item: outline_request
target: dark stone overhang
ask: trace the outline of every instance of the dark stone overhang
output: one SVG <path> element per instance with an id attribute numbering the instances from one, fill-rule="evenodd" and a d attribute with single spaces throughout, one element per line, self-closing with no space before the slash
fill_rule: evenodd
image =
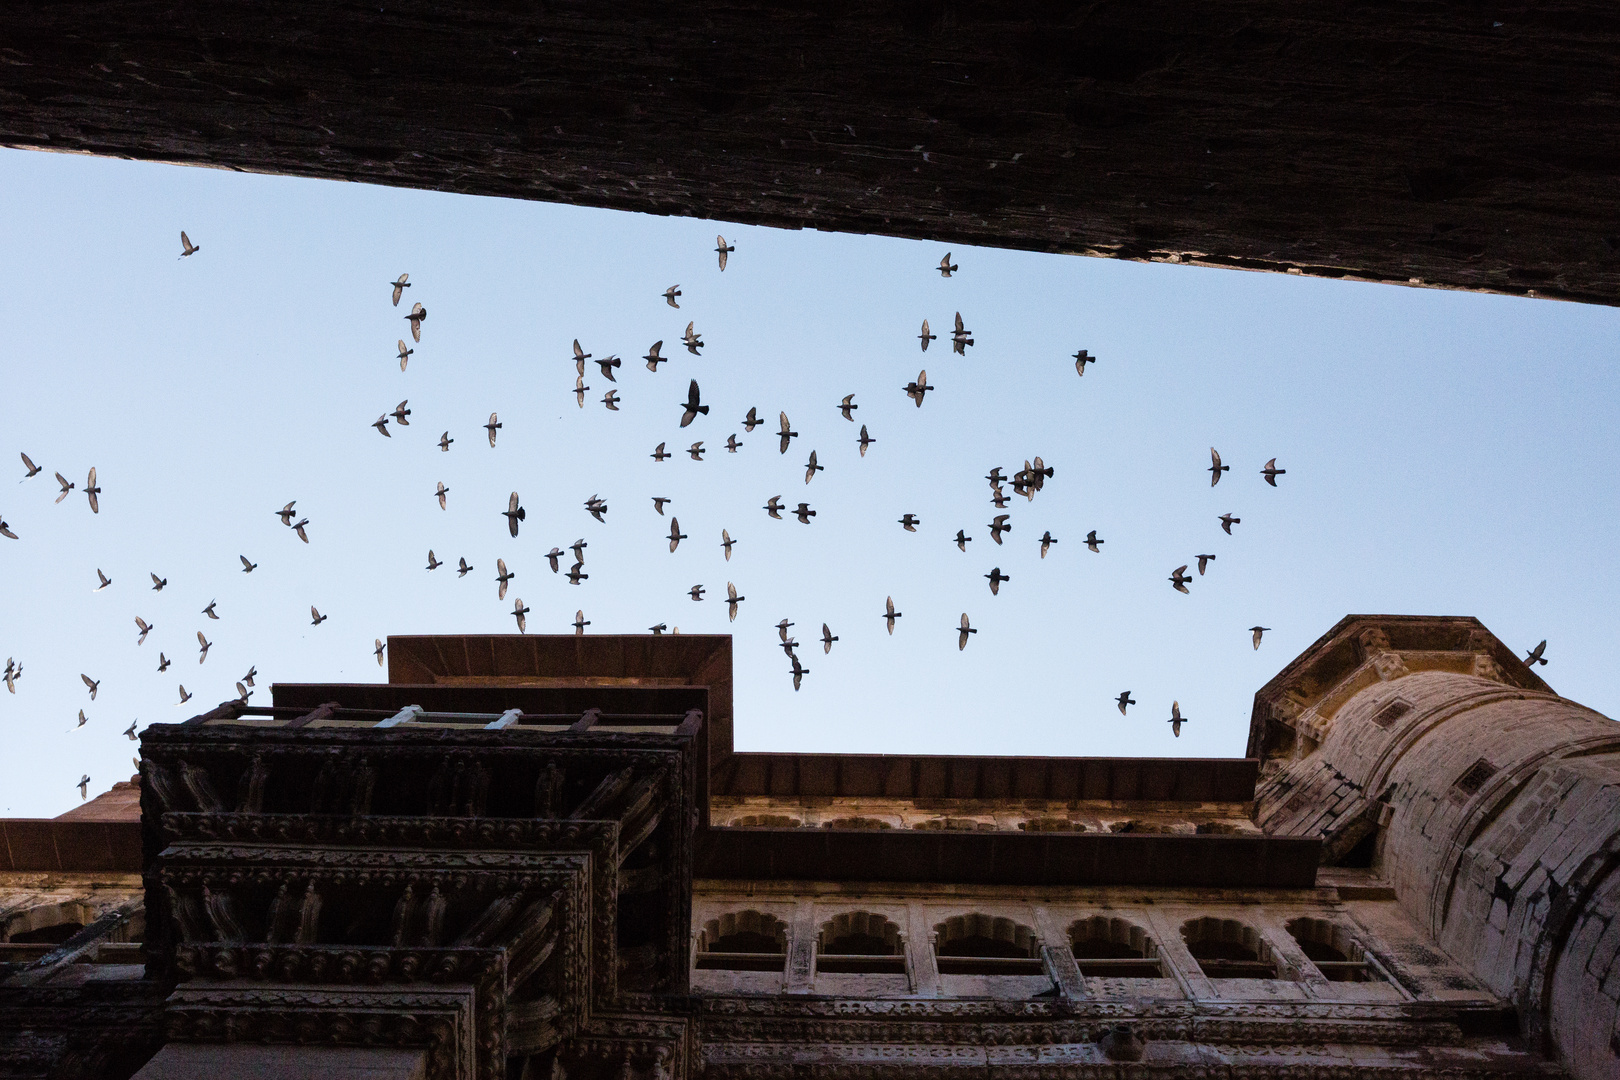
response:
<path id="1" fill-rule="evenodd" d="M 1486 7 L 1457 0 L 1399 5 L 1157 0 L 1118 5 L 905 0 L 849 5 L 726 2 L 494 5 L 402 0 L 382 6 L 292 0 L 271 4 L 61 2 L 10 6 L 0 47 L 0 144 L 748 222 L 1561 298 L 1620 303 L 1620 98 L 1620 23 L 1611 4 L 1594 1 Z"/>
<path id="2" fill-rule="evenodd" d="M 1167 887 L 1312 888 L 1321 845 L 1316 838 L 1215 835 L 1166 835 L 799 829 L 713 828 L 699 832 L 694 877 L 712 879 L 988 884 L 1018 886 L 1097 886 L 1130 885 Z"/>

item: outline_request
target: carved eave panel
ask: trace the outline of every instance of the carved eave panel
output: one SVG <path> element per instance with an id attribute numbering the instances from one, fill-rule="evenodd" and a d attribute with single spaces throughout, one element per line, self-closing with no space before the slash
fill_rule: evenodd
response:
<path id="1" fill-rule="evenodd" d="M 1551 693 L 1551 688 L 1474 617 L 1354 615 L 1345 618 L 1256 693 L 1246 756 L 1270 759 L 1292 756 L 1300 737 L 1310 746 L 1323 740 L 1339 708 L 1364 687 L 1420 671 L 1445 671 L 1485 677 L 1512 687 Z"/>

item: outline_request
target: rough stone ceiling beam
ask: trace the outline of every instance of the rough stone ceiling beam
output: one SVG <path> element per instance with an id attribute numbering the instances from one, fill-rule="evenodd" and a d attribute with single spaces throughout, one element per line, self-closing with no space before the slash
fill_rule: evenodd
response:
<path id="1" fill-rule="evenodd" d="M 449 4 L 441 0 L 284 0 L 275 4 L 64 1 L 10 9 L 0 44 L 0 144 L 673 214 L 1145 260 L 1166 260 L 1620 304 L 1620 13 L 1598 0 L 1325 4 L 1300 0 L 1137 0 L 1131 3 L 908 1 L 801 4 L 723 0 Z"/>

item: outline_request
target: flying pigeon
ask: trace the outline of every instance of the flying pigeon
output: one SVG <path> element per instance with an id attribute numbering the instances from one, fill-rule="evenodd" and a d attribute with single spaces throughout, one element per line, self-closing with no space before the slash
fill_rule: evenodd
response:
<path id="1" fill-rule="evenodd" d="M 734 433 L 727 436 L 726 448 L 729 453 L 736 453 L 743 444 Z"/>
<path id="2" fill-rule="evenodd" d="M 1001 514 L 995 516 L 992 522 L 987 526 L 990 530 L 993 539 L 999 545 L 1003 543 L 1002 534 L 1013 530 L 1008 522 L 1011 515 Z"/>
<path id="3" fill-rule="evenodd" d="M 916 533 L 916 525 L 920 524 L 920 520 L 912 513 L 907 512 L 898 522 L 902 526 L 905 531 Z"/>
<path id="4" fill-rule="evenodd" d="M 681 539 L 687 538 L 687 534 L 681 533 L 679 530 L 678 518 L 672 517 L 670 531 L 668 535 L 670 552 L 674 553 Z"/>
<path id="5" fill-rule="evenodd" d="M 1218 452 L 1215 448 L 1211 447 L 1210 450 L 1212 460 L 1212 464 L 1207 471 L 1212 473 L 1211 487 L 1215 486 L 1219 481 L 1221 474 L 1225 471 L 1229 471 L 1230 467 L 1222 464 L 1221 458 Z"/>
<path id="6" fill-rule="evenodd" d="M 704 345 L 700 335 L 694 331 L 694 322 L 690 322 L 683 335 L 683 342 L 692 355 L 702 355 L 699 351 Z"/>
<path id="7" fill-rule="evenodd" d="M 704 446 L 703 440 L 695 442 L 688 448 L 688 452 L 692 459 L 698 461 L 703 461 Z"/>
<path id="8" fill-rule="evenodd" d="M 1097 359 L 1090 356 L 1086 350 L 1081 350 L 1073 355 L 1078 375 L 1083 377 L 1085 368 L 1088 363 L 1094 363 Z"/>
<path id="9" fill-rule="evenodd" d="M 1093 553 L 1100 553 L 1100 545 L 1106 542 L 1104 539 L 1098 537 L 1095 529 L 1088 532 L 1086 539 L 1086 545 Z"/>
<path id="10" fill-rule="evenodd" d="M 806 468 L 805 483 L 809 484 L 817 471 L 824 471 L 824 467 L 820 466 L 817 462 L 817 454 L 813 449 L 809 456 Z"/>
<path id="11" fill-rule="evenodd" d="M 596 360 L 603 376 L 611 382 L 616 382 L 616 378 L 613 374 L 613 369 L 622 366 L 622 362 L 616 354 L 610 354 L 608 357 Z"/>
<path id="12" fill-rule="evenodd" d="M 93 702 L 96 698 L 100 680 L 92 680 L 88 675 L 81 673 L 81 679 L 88 688 L 90 698 Z"/>
<path id="13" fill-rule="evenodd" d="M 758 426 L 764 422 L 757 417 L 757 407 L 750 407 L 743 421 L 743 424 L 746 432 L 750 433 Z"/>
<path id="14" fill-rule="evenodd" d="M 779 435 L 780 439 L 779 454 L 785 454 L 791 439 L 799 434 L 791 429 L 791 424 L 786 414 L 783 410 L 779 415 Z"/>
<path id="15" fill-rule="evenodd" d="M 972 332 L 965 329 L 961 314 L 956 312 L 952 340 L 953 350 L 956 354 L 965 356 L 965 348 L 974 344 L 974 340 L 970 336 Z"/>
<path id="16" fill-rule="evenodd" d="M 317 626 L 328 619 L 328 616 L 322 615 L 313 604 L 310 609 L 312 618 L 311 626 Z"/>
<path id="17" fill-rule="evenodd" d="M 1277 486 L 1275 477 L 1286 474 L 1286 470 L 1276 468 L 1276 458 L 1274 457 L 1267 462 L 1261 473 L 1265 478 L 1267 483 L 1274 487 Z"/>
<path id="18" fill-rule="evenodd" d="M 736 617 L 738 609 L 738 605 L 747 598 L 738 595 L 736 588 L 733 583 L 727 582 L 728 606 L 728 621 L 734 621 Z"/>
<path id="19" fill-rule="evenodd" d="M 153 582 L 153 591 L 161 591 L 168 583 L 166 578 L 161 578 L 154 573 L 149 573 Z"/>
<path id="20" fill-rule="evenodd" d="M 576 374 L 583 375 L 585 361 L 592 358 L 592 354 L 583 351 L 578 339 L 573 340 L 572 347 L 576 365 Z"/>
<path id="21" fill-rule="evenodd" d="M 257 568 L 258 564 L 249 561 L 245 555 L 238 555 L 243 567 L 242 573 L 250 573 Z"/>
<path id="22" fill-rule="evenodd" d="M 925 318 L 922 324 L 921 330 L 918 336 L 921 343 L 921 350 L 926 352 L 930 342 L 937 339 L 937 335 L 932 334 L 929 325 L 929 321 Z"/>
<path id="23" fill-rule="evenodd" d="M 707 415 L 709 411 L 709 407 L 700 403 L 700 391 L 696 380 L 692 379 L 689 384 L 688 399 L 683 404 L 683 412 L 679 427 L 683 428 L 689 425 L 699 413 Z"/>
<path id="24" fill-rule="evenodd" d="M 584 619 L 582 609 L 576 612 L 576 618 L 572 625 L 574 625 L 576 636 L 582 636 L 584 632 L 584 627 L 590 625 L 590 621 Z"/>
<path id="25" fill-rule="evenodd" d="M 80 791 L 81 796 L 81 800 L 87 799 L 87 789 L 91 779 L 89 774 L 83 774 L 77 785 Z M 191 249 L 195 251 L 201 249 Z M 184 254 L 192 253 L 189 251 Z M 184 232 L 181 236 L 184 237 Z"/>
<path id="26" fill-rule="evenodd" d="M 1183 717 L 1181 714 L 1178 701 L 1173 701 L 1172 707 L 1171 718 L 1167 722 L 1171 724 L 1173 728 L 1173 735 L 1179 738 L 1180 730 L 1182 724 L 1188 722 L 1188 718 Z"/>
<path id="27" fill-rule="evenodd" d="M 649 351 L 643 358 L 649 371 L 657 372 L 657 365 L 662 362 L 668 362 L 668 358 L 661 357 L 660 351 L 663 343 L 662 338 L 653 344 Z"/>
<path id="28" fill-rule="evenodd" d="M 942 277 L 948 278 L 960 268 L 956 265 L 951 263 L 951 253 L 947 252 L 939 264 L 938 269 Z"/>
<path id="29" fill-rule="evenodd" d="M 180 259 L 194 254 L 200 250 L 200 245 L 193 245 L 186 233 L 183 229 L 180 234 L 182 243 L 183 250 Z"/>
<path id="30" fill-rule="evenodd" d="M 1241 523 L 1241 518 L 1235 517 L 1230 514 L 1223 514 L 1218 517 L 1221 522 L 1223 530 L 1229 535 L 1231 535 L 1231 526 Z"/>
<path id="31" fill-rule="evenodd" d="M 27 471 L 24 479 L 29 479 L 42 471 L 42 467 L 37 466 L 25 452 L 20 455 Z"/>
<path id="32" fill-rule="evenodd" d="M 506 594 L 509 581 L 515 578 L 515 574 L 508 571 L 503 558 L 497 558 L 498 575 L 496 579 L 498 586 L 498 599 L 503 601 Z"/>
<path id="33" fill-rule="evenodd" d="M 60 486 L 61 490 L 54 503 L 59 504 L 71 491 L 75 489 L 76 485 L 68 481 L 59 471 L 54 474 Z"/>
<path id="34" fill-rule="evenodd" d="M 730 537 L 728 531 L 722 528 L 722 544 L 726 561 L 729 561 L 731 557 L 731 552 L 734 542 Z"/>
<path id="35" fill-rule="evenodd" d="M 908 383 L 904 388 L 906 396 L 912 399 L 917 407 L 921 407 L 926 392 L 935 388 L 926 382 L 926 369 L 920 371 L 916 381 Z"/>
<path id="36" fill-rule="evenodd" d="M 896 611 L 891 597 L 886 597 L 886 612 L 885 617 L 888 633 L 892 636 L 896 618 L 902 617 L 902 613 Z"/>
<path id="37" fill-rule="evenodd" d="M 489 442 L 492 449 L 496 446 L 497 430 L 503 427 L 502 423 L 498 422 L 497 413 L 493 411 L 490 415 L 489 420 L 484 426 L 488 433 Z"/>
<path id="38" fill-rule="evenodd" d="M 290 527 L 292 523 L 292 520 L 295 515 L 294 508 L 296 500 L 288 503 L 282 510 L 276 513 L 281 519 L 283 525 Z"/>
<path id="39" fill-rule="evenodd" d="M 1263 633 L 1271 629 L 1257 625 L 1251 628 L 1253 649 L 1257 651 L 1260 646 Z"/>
<path id="40" fill-rule="evenodd" d="M 661 636 L 668 628 L 668 623 L 660 623 L 648 628 L 650 633 L 656 636 Z"/>
<path id="41" fill-rule="evenodd" d="M 670 307 L 678 309 L 680 305 L 676 303 L 675 298 L 683 295 L 679 283 L 666 289 L 663 295 Z"/>
<path id="42" fill-rule="evenodd" d="M 817 512 L 810 508 L 808 503 L 804 502 L 799 502 L 794 512 L 799 522 L 807 525 L 810 523 L 809 518 L 816 516 Z"/>
<path id="43" fill-rule="evenodd" d="M 845 396 L 838 407 L 844 419 L 853 423 L 852 411 L 860 407 L 852 402 L 855 395 L 852 393 Z"/>
<path id="44" fill-rule="evenodd" d="M 1173 571 L 1169 579 L 1176 590 L 1184 594 L 1190 594 L 1185 585 L 1192 580 L 1190 576 L 1184 575 L 1188 565 L 1184 564 Z"/>
<path id="45" fill-rule="evenodd" d="M 832 635 L 827 624 L 825 622 L 822 627 L 822 643 L 824 647 L 824 654 L 830 654 L 831 647 L 833 642 L 840 640 L 838 636 Z"/>
<path id="46" fill-rule="evenodd" d="M 1040 557 L 1044 559 L 1048 552 L 1049 546 L 1054 543 L 1058 542 L 1057 538 L 1051 536 L 1050 530 L 1044 532 L 1040 540 Z"/>
<path id="47" fill-rule="evenodd" d="M 252 692 L 239 681 L 234 685 L 237 692 L 237 701 L 245 705 L 251 696 Z"/>
<path id="48" fill-rule="evenodd" d="M 91 591 L 98 592 L 109 586 L 113 582 L 98 567 L 96 571 L 100 584 Z"/>
<path id="49" fill-rule="evenodd" d="M 575 393 L 577 406 L 581 409 L 583 409 L 585 393 L 591 389 L 590 387 L 585 384 L 583 376 L 578 376 L 576 379 L 576 385 L 573 392 Z"/>
<path id="50" fill-rule="evenodd" d="M 970 626 L 968 614 L 964 612 L 961 616 L 959 627 L 959 651 L 964 650 L 970 635 L 978 633 L 978 631 Z"/>
<path id="51" fill-rule="evenodd" d="M 160 665 L 158 669 L 159 674 L 165 672 L 172 662 L 168 660 L 162 651 L 160 651 Z"/>
<path id="52" fill-rule="evenodd" d="M 465 577 L 467 573 L 474 569 L 474 565 L 468 564 L 464 557 L 459 557 L 459 565 L 457 575 L 458 578 Z"/>
<path id="53" fill-rule="evenodd" d="M 1136 701 L 1130 697 L 1130 691 L 1127 690 L 1119 694 L 1116 700 L 1116 703 L 1121 715 L 1126 715 L 1127 706 L 1136 704 Z"/>
<path id="54" fill-rule="evenodd" d="M 689 590 L 690 599 L 696 602 L 701 602 L 706 588 L 700 584 L 692 586 Z"/>
<path id="55" fill-rule="evenodd" d="M 415 303 L 410 314 L 404 317 L 410 322 L 414 342 L 420 343 L 421 323 L 425 320 L 427 313 L 424 307 L 419 303 Z"/>
<path id="56" fill-rule="evenodd" d="M 388 430 L 388 414 L 383 414 L 371 425 L 375 428 L 385 437 L 391 438 L 391 434 Z"/>
<path id="57" fill-rule="evenodd" d="M 245 683 L 248 687 L 253 687 L 255 684 L 254 680 L 257 675 L 256 665 L 250 667 L 250 671 L 243 676 L 241 681 Z"/>
<path id="58" fill-rule="evenodd" d="M 1536 647 L 1528 652 L 1524 662 L 1528 666 L 1533 668 L 1537 664 L 1545 666 L 1548 662 L 1543 655 L 1547 642 L 1544 638 Z M 1256 639 L 1258 642 L 1258 634 Z"/>
<path id="59" fill-rule="evenodd" d="M 526 509 L 519 505 L 519 494 L 515 491 L 510 493 L 508 506 L 508 510 L 501 512 L 507 518 L 509 531 L 512 537 L 517 537 L 519 533 L 519 523 L 526 519 Z"/>
<path id="60" fill-rule="evenodd" d="M 618 391 L 615 389 L 606 393 L 602 399 L 602 402 L 609 411 L 619 411 L 618 406 Z"/>
<path id="61" fill-rule="evenodd" d="M 578 585 L 582 580 L 586 580 L 591 576 L 582 572 L 583 562 L 575 562 L 570 568 L 565 577 L 570 585 Z"/>
<path id="62" fill-rule="evenodd" d="M 414 354 L 414 350 L 407 347 L 402 338 L 398 339 L 397 343 L 400 366 L 402 372 L 406 370 L 409 356 Z"/>
<path id="63" fill-rule="evenodd" d="M 212 643 L 208 641 L 201 631 L 197 631 L 197 637 L 199 642 L 200 648 L 199 664 L 202 664 L 205 660 Z"/>
<path id="64" fill-rule="evenodd" d="M 439 480 L 436 485 L 436 497 L 442 511 L 447 509 L 447 494 L 450 489 Z"/>
<path id="65" fill-rule="evenodd" d="M 999 595 L 999 586 L 1001 582 L 1011 580 L 1010 575 L 1005 575 L 1001 574 L 999 567 L 995 567 L 989 574 L 984 575 L 990 582 L 990 588 L 993 595 Z"/>
<path id="66" fill-rule="evenodd" d="M 773 519 L 781 520 L 781 516 L 780 512 L 783 508 L 780 504 L 781 496 L 772 496 L 764 508 Z"/>
<path id="67" fill-rule="evenodd" d="M 556 574 L 559 570 L 559 560 L 563 553 L 561 549 L 554 546 L 546 556 L 549 561 L 551 570 Z"/>
<path id="68" fill-rule="evenodd" d="M 139 719 L 132 721 L 131 725 L 122 733 L 132 741 L 136 740 L 135 730 Z"/>
<path id="69" fill-rule="evenodd" d="M 718 254 L 718 265 L 721 272 L 725 271 L 727 264 L 727 258 L 729 253 L 735 250 L 734 245 L 728 245 L 723 236 L 717 236 L 717 243 L 716 250 Z"/>
<path id="70" fill-rule="evenodd" d="M 408 403 L 408 399 L 401 401 L 396 407 L 391 414 L 400 426 L 409 426 L 408 416 L 412 414 L 412 410 L 407 407 Z"/>
<path id="71" fill-rule="evenodd" d="M 803 666 L 799 658 L 789 650 L 788 654 L 792 664 L 791 672 L 795 691 L 799 690 L 801 686 L 803 676 L 811 670 Z"/>
<path id="72" fill-rule="evenodd" d="M 661 462 L 673 456 L 673 455 L 666 452 L 665 447 L 666 443 L 662 442 L 657 445 L 654 452 L 650 456 L 657 462 Z"/>
<path id="73" fill-rule="evenodd" d="M 866 427 L 863 423 L 858 441 L 859 448 L 861 456 L 865 456 L 869 445 L 877 440 L 869 436 Z"/>
<path id="74" fill-rule="evenodd" d="M 404 289 L 412 286 L 408 281 L 408 274 L 402 273 L 395 281 L 391 283 L 392 291 L 392 304 L 397 307 L 400 302 Z"/>
<path id="75" fill-rule="evenodd" d="M 512 613 L 515 618 L 517 626 L 521 633 L 526 633 L 526 615 L 531 609 L 525 606 L 520 598 L 515 598 L 514 607 Z"/>
<path id="76" fill-rule="evenodd" d="M 138 628 L 139 633 L 137 644 L 142 645 L 151 631 L 156 625 L 147 623 L 142 617 L 136 616 L 134 620 Z"/>
<path id="77" fill-rule="evenodd" d="M 3 517 L 0 517 L 0 535 L 14 540 L 20 538 L 10 528 L 8 524 L 4 521 Z"/>
<path id="78" fill-rule="evenodd" d="M 99 507 L 98 496 L 102 490 L 97 485 L 97 473 L 95 467 L 89 469 L 88 478 L 82 493 L 87 495 L 89 505 L 93 513 L 99 513 Z"/>
<path id="79" fill-rule="evenodd" d="M 1198 564 L 1198 572 L 1201 577 L 1205 574 L 1207 563 L 1217 557 L 1211 554 L 1201 554 L 1196 557 Z"/>
<path id="80" fill-rule="evenodd" d="M 966 535 L 964 531 L 959 529 L 955 537 L 955 541 L 960 551 L 965 553 L 966 549 L 966 543 L 971 542 L 972 538 Z"/>
<path id="81" fill-rule="evenodd" d="M 379 667 L 383 667 L 384 653 L 387 645 L 379 638 L 374 639 L 374 655 Z"/>
<path id="82" fill-rule="evenodd" d="M 193 695 L 187 692 L 182 684 L 180 684 L 179 689 L 181 697 L 179 702 L 176 703 L 176 706 L 183 705 L 190 700 Z"/>
<path id="83" fill-rule="evenodd" d="M 431 571 L 442 565 L 442 561 L 437 560 L 433 550 L 430 548 L 428 561 L 427 570 Z"/>

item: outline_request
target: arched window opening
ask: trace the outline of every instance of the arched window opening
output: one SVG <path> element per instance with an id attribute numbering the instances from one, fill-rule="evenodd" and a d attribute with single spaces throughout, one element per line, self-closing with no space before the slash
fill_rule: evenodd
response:
<path id="1" fill-rule="evenodd" d="M 823 925 L 817 939 L 817 970 L 821 972 L 862 974 L 881 973 L 906 973 L 905 957 L 898 926 L 884 916 L 870 912 L 859 911 L 840 914 Z"/>
<path id="2" fill-rule="evenodd" d="M 1269 948 L 1254 929 L 1236 921 L 1205 917 L 1187 922 L 1182 928 L 1182 935 L 1189 951 L 1206 977 L 1213 979 L 1274 979 L 1278 977 L 1276 964 L 1271 957 Z"/>
<path id="3" fill-rule="evenodd" d="M 827 821 L 823 823 L 822 827 L 827 829 L 846 830 L 884 830 L 893 828 L 890 822 L 868 817 L 845 817 Z"/>
<path id="4" fill-rule="evenodd" d="M 786 926 L 781 920 L 769 914 L 749 910 L 727 913 L 707 922 L 698 934 L 696 968 L 704 970 L 765 971 L 779 972 L 784 969 L 787 949 Z"/>
<path id="5" fill-rule="evenodd" d="M 1368 982 L 1382 979 L 1382 974 L 1370 960 L 1361 944 L 1343 927 L 1322 919 L 1299 917 L 1287 923 L 1286 928 L 1305 954 L 1329 981 Z"/>
<path id="6" fill-rule="evenodd" d="M 1072 950 L 1082 975 L 1093 977 L 1132 978 L 1165 978 L 1157 944 L 1139 927 L 1123 919 L 1100 916 L 1075 921 L 1068 930 Z"/>
<path id="7" fill-rule="evenodd" d="M 975 913 L 951 917 L 935 927 L 938 970 L 943 975 L 955 974 L 1040 975 L 1045 971 L 1039 955 L 1039 942 L 1034 930 L 1010 919 Z"/>

